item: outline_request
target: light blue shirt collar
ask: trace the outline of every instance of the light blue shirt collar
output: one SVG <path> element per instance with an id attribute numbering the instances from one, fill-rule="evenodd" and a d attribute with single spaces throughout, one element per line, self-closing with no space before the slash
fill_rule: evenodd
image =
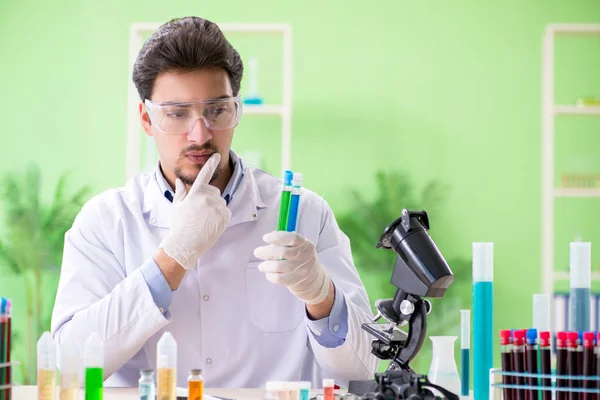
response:
<path id="1" fill-rule="evenodd" d="M 234 152 L 230 150 L 230 159 L 234 167 L 232 176 L 222 194 L 228 205 L 231 200 L 240 183 L 243 176 L 243 161 Z M 159 162 L 155 171 L 155 178 L 159 187 L 164 195 L 169 201 L 173 202 L 174 192 L 170 186 L 165 179 L 160 167 L 160 163 Z"/>

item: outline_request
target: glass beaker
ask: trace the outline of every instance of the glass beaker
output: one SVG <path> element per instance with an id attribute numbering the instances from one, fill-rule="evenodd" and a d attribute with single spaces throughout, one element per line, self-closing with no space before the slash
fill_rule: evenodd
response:
<path id="1" fill-rule="evenodd" d="M 432 359 L 428 375 L 430 382 L 440 386 L 459 396 L 461 392 L 461 384 L 455 359 L 454 344 L 457 338 L 456 336 L 430 336 L 432 343 Z M 437 395 L 442 395 L 437 390 Z"/>

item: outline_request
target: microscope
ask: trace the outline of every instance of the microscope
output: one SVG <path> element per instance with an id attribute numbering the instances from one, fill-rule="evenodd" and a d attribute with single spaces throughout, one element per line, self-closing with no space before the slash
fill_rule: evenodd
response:
<path id="1" fill-rule="evenodd" d="M 454 279 L 452 271 L 428 233 L 430 226 L 426 211 L 410 211 L 403 208 L 401 216 L 384 229 L 376 248 L 393 249 L 397 255 L 390 283 L 398 289 L 392 299 L 380 299 L 375 302 L 377 312 L 372 322 L 363 324 L 361 328 L 374 336 L 371 353 L 383 360 L 391 360 L 386 372 L 376 374 L 374 380 L 360 381 L 353 381 L 349 383 L 348 393 L 365 400 L 400 400 L 404 399 L 417 400 L 458 400 L 459 396 L 429 381 L 426 375 L 421 375 L 412 370 L 409 365 L 421 348 L 426 336 L 426 317 L 431 309 L 431 303 L 424 298 L 441 298 Z M 438 390 L 444 397 L 437 396 L 429 388 Z M 385 319 L 388 323 L 376 323 L 381 318 Z M 406 332 L 398 328 L 406 325 Z"/>

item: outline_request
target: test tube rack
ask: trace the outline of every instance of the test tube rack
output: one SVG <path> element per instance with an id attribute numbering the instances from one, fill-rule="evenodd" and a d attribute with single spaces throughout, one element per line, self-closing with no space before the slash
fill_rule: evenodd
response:
<path id="1" fill-rule="evenodd" d="M 7 384 L 2 384 L 0 381 L 0 394 L 5 394 L 3 398 L 1 395 L 0 398 L 7 400 L 11 400 L 12 388 L 14 385 L 12 381 L 12 372 L 8 374 L 11 379 Z M 7 370 L 11 372 L 10 369 L 20 364 L 17 360 L 5 363 L 0 363 L 0 370 Z M 6 372 L 7 371 L 3 371 L 5 374 L 1 374 L 6 377 Z M 5 395 L 8 393 L 8 396 Z"/>
<path id="2" fill-rule="evenodd" d="M 528 392 L 535 391 L 540 395 L 542 399 L 559 399 L 558 394 L 560 393 L 566 396 L 565 399 L 569 399 L 569 394 L 575 393 L 582 394 L 600 394 L 600 376 L 583 376 L 557 375 L 554 369 L 551 374 L 533 373 L 526 373 L 508 372 L 498 368 L 490 369 L 490 383 L 489 400 L 500 400 L 517 399 L 516 391 L 521 390 Z M 514 378 L 524 378 L 526 384 L 507 384 L 503 383 L 503 378 L 509 376 Z M 596 386 L 598 387 L 585 388 L 584 382 L 590 382 L 590 386 Z M 506 396 L 508 390 L 512 390 L 512 396 Z M 530 384 L 531 380 L 537 382 L 537 384 Z M 543 384 L 542 382 L 548 382 L 549 379 L 550 383 Z M 559 380 L 562 383 L 558 385 Z"/>

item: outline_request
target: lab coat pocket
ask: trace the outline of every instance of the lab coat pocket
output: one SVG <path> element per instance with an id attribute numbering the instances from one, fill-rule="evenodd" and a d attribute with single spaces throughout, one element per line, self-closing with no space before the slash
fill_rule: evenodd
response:
<path id="1" fill-rule="evenodd" d="M 297 328 L 305 315 L 305 311 L 304 304 L 289 291 L 287 287 L 269 282 L 266 278 L 265 274 L 258 269 L 259 262 L 247 263 L 246 276 L 246 285 L 248 313 L 250 321 L 258 328 L 264 332 L 271 333 L 291 331 Z"/>

